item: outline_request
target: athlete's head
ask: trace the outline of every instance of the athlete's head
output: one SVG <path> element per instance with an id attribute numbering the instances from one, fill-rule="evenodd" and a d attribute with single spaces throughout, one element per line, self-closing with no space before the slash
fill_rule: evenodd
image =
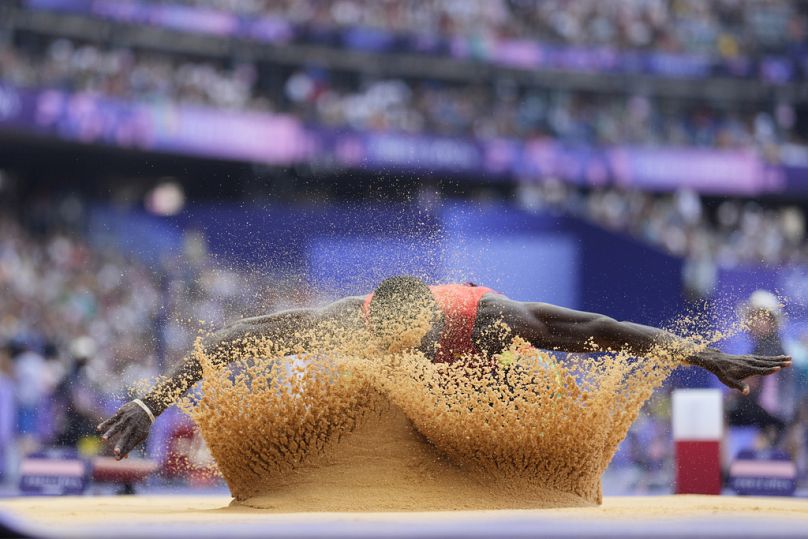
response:
<path id="1" fill-rule="evenodd" d="M 433 332 L 439 319 L 439 308 L 429 287 L 420 279 L 410 276 L 396 276 L 384 280 L 375 290 L 369 306 L 368 320 L 371 329 L 384 349 L 395 352 L 418 347 L 423 344 L 424 337 Z"/>

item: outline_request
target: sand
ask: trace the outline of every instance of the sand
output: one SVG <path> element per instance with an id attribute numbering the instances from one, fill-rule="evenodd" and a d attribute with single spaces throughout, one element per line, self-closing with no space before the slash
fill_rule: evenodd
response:
<path id="1" fill-rule="evenodd" d="M 604 358 L 559 358 L 532 348 L 519 338 L 511 338 L 506 327 L 499 328 L 509 343 L 505 352 L 494 357 L 467 357 L 453 364 L 436 364 L 399 342 L 397 351 L 375 349 L 372 336 L 356 331 L 318 327 L 307 335 L 296 335 L 293 343 L 251 339 L 224 363 L 197 350 L 203 370 L 202 388 L 182 405 L 199 427 L 237 504 L 274 511 L 399 511 L 559 507 L 595 505 L 601 502 L 600 477 L 645 400 L 678 363 L 671 351 L 659 350 L 651 360 L 636 360 L 619 353 Z"/>
<path id="2" fill-rule="evenodd" d="M 181 400 L 181 407 L 196 422 L 237 505 L 277 512 L 466 510 L 471 509 L 524 509 L 591 506 L 602 502 L 600 477 L 649 396 L 682 361 L 726 334 L 716 331 L 658 345 L 640 359 L 621 351 L 591 349 L 598 354 L 565 356 L 533 348 L 501 321 L 487 328 L 484 339 L 501 341 L 501 353 L 465 355 L 452 363 L 434 363 L 415 349 L 434 321 L 435 311 L 427 305 L 395 300 L 409 309 L 392 309 L 389 319 L 375 320 L 372 333 L 358 311 L 352 321 L 345 317 L 267 337 L 243 336 L 212 351 L 198 344 L 194 352 L 202 372 L 201 387 Z"/>
<path id="3" fill-rule="evenodd" d="M 429 513 L 317 513 L 273 514 L 245 507 L 228 507 L 228 496 L 137 496 L 89 497 L 23 498 L 0 501 L 0 514 L 9 515 L 25 529 L 47 536 L 72 537 L 127 537 L 170 536 L 174 537 L 269 536 L 355 536 L 376 537 L 384 535 L 417 536 L 481 537 L 494 535 L 533 536 L 540 530 L 544 536 L 664 536 L 672 533 L 678 536 L 803 536 L 808 524 L 808 501 L 799 499 L 698 496 L 606 497 L 601 506 L 535 510 L 433 512 Z"/>
<path id="4" fill-rule="evenodd" d="M 369 418 L 349 436 L 315 464 L 303 465 L 292 474 L 283 476 L 267 487 L 267 494 L 232 503 L 234 507 L 243 506 L 279 513 L 291 513 L 315 508 L 319 511 L 340 512 L 371 511 L 429 511 L 532 508 L 539 506 L 584 506 L 592 503 L 573 495 L 534 488 L 521 493 L 511 484 L 499 485 L 481 481 L 454 464 L 422 436 L 398 407 L 394 406 Z"/>
<path id="5" fill-rule="evenodd" d="M 228 496 L 136 495 L 137 496 L 28 497 L 0 500 L 0 510 L 26 520 L 47 525 L 61 525 L 118 522 L 150 522 L 154 523 L 259 521 L 268 522 L 291 518 L 289 514 L 273 514 L 243 506 L 233 507 Z M 808 526 L 808 500 L 792 498 L 687 495 L 665 496 L 626 496 L 604 497 L 602 505 L 578 508 L 556 508 L 536 510 L 431 512 L 408 513 L 396 515 L 388 513 L 344 513 L 345 518 L 370 520 L 388 518 L 438 520 L 457 519 L 461 520 L 471 515 L 487 515 L 493 518 L 504 519 L 521 515 L 534 515 L 544 517 L 559 517 L 582 520 L 595 519 L 621 520 L 704 517 L 716 515 L 750 518 L 783 518 L 804 520 Z M 326 518 L 327 513 L 312 513 L 298 516 L 300 520 Z"/>

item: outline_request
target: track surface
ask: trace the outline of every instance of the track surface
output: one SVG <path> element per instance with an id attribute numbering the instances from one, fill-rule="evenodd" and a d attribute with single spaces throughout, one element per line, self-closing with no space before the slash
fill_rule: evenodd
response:
<path id="1" fill-rule="evenodd" d="M 602 537 L 808 537 L 808 500 L 782 498 L 752 498 L 699 496 L 607 497 L 601 507 L 567 509 L 414 513 L 298 513 L 272 514 L 257 510 L 229 507 L 229 498 L 218 496 L 124 496 L 106 497 L 20 498 L 0 501 L 0 520 L 35 537 L 238 537 Z"/>

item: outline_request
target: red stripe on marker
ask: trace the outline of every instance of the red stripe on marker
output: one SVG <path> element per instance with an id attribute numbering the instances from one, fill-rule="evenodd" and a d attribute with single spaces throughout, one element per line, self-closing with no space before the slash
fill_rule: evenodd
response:
<path id="1" fill-rule="evenodd" d="M 720 441 L 695 441 L 679 440 L 675 442 L 676 462 L 676 494 L 721 494 L 720 452 Z"/>

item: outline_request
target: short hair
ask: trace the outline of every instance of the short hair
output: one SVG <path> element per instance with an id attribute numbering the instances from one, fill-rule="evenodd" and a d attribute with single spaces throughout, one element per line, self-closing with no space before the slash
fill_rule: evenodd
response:
<path id="1" fill-rule="evenodd" d="M 437 313 L 438 307 L 430 288 L 419 278 L 405 275 L 387 278 L 378 285 L 374 292 L 369 305 L 368 319 L 374 332 L 384 332 L 386 327 L 399 325 L 414 322 L 426 312 L 433 316 Z"/>

